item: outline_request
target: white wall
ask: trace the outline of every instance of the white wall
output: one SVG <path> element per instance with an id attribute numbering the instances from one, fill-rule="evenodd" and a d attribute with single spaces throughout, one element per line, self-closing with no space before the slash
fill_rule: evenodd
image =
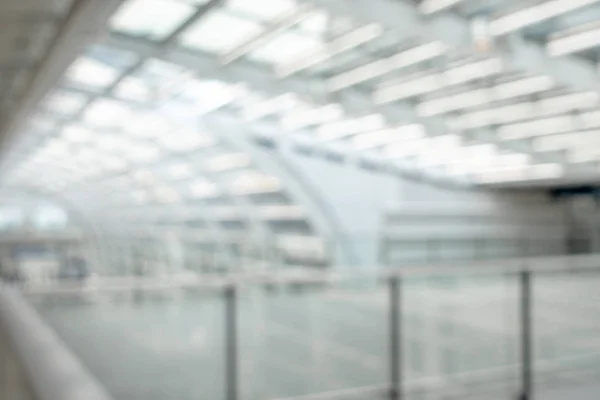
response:
<path id="1" fill-rule="evenodd" d="M 316 157 L 303 155 L 288 149 L 282 151 L 286 162 L 309 187 L 309 191 L 323 206 L 333 222 L 338 227 L 337 239 L 331 239 L 331 244 L 341 263 L 354 267 L 361 265 L 374 264 L 378 250 L 376 245 L 380 232 L 382 211 L 393 207 L 398 201 L 398 196 L 402 187 L 402 181 L 381 173 L 371 172 L 344 164 L 340 164 Z"/>
<path id="2" fill-rule="evenodd" d="M 322 202 L 339 228 L 344 243 L 336 243 L 336 252 L 343 264 L 357 267 L 377 264 L 382 249 L 378 246 L 381 237 L 392 233 L 424 243 L 427 238 L 453 238 L 459 236 L 466 238 L 502 238 L 517 241 L 519 237 L 547 237 L 559 243 L 563 243 L 565 228 L 564 213 L 561 204 L 551 201 L 545 193 L 529 194 L 510 194 L 439 187 L 426 182 L 417 182 L 378 172 L 372 172 L 349 164 L 332 162 L 316 156 L 307 156 L 285 148 L 279 150 L 289 167 L 309 185 L 311 190 Z M 514 256 L 513 252 L 500 249 L 497 256 Z M 457 249 L 454 257 L 464 254 L 466 250 Z M 401 252 L 407 252 L 400 246 Z"/>

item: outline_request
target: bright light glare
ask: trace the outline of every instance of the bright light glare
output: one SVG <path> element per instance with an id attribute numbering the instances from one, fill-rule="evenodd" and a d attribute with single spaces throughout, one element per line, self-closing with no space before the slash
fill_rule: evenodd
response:
<path id="1" fill-rule="evenodd" d="M 52 94 L 44 103 L 45 108 L 52 112 L 63 115 L 71 115 L 81 110 L 88 99 L 86 95 L 64 91 L 59 91 Z"/>
<path id="2" fill-rule="evenodd" d="M 496 58 L 490 58 L 448 69 L 442 73 L 438 74 L 430 74 L 402 82 L 382 85 L 374 92 L 374 101 L 379 104 L 384 104 L 425 94 L 426 93 L 433 92 L 445 87 L 461 84 L 484 77 L 493 76 L 499 74 L 503 70 L 502 62 Z"/>
<path id="3" fill-rule="evenodd" d="M 503 140 L 512 140 L 538 136 L 573 131 L 575 128 L 574 117 L 566 115 L 568 116 L 561 116 L 553 117 L 503 126 L 498 129 L 498 136 Z"/>
<path id="4" fill-rule="evenodd" d="M 93 59 L 86 57 L 81 57 L 74 62 L 69 68 L 66 73 L 66 78 L 74 83 L 78 83 L 95 88 L 103 88 L 113 83 L 118 78 L 119 72 L 115 69 L 107 65 Z"/>
<path id="5" fill-rule="evenodd" d="M 550 40 L 547 46 L 549 54 L 553 56 L 561 56 L 582 51 L 600 46 L 600 27 L 596 26 L 595 28 L 577 32 L 575 33 L 568 33 Z"/>
<path id="6" fill-rule="evenodd" d="M 177 26 L 184 22 L 194 11 L 194 7 L 183 2 L 179 2 L 168 0 L 127 0 L 123 5 L 111 19 L 110 24 L 115 30 L 139 36 L 148 37 L 154 39 L 160 39 L 165 37 L 170 33 L 175 30 Z"/>
<path id="7" fill-rule="evenodd" d="M 177 164 L 172 165 L 168 168 L 168 172 L 171 177 L 175 179 L 182 179 L 188 177 L 192 175 L 192 172 L 189 165 L 183 163 L 179 163 Z"/>
<path id="8" fill-rule="evenodd" d="M 190 184 L 190 191 L 192 195 L 196 198 L 204 198 L 217 196 L 219 192 L 216 184 L 204 179 L 200 179 L 195 181 Z"/>
<path id="9" fill-rule="evenodd" d="M 380 87 L 374 94 L 374 101 L 379 104 L 389 103 L 398 100 L 406 99 L 441 89 L 444 85 L 444 81 L 442 75 L 434 74 L 395 84 Z"/>
<path id="10" fill-rule="evenodd" d="M 444 10 L 454 6 L 460 3 L 465 0 L 424 0 L 419 7 L 420 11 L 425 14 L 430 14 Z"/>
<path id="11" fill-rule="evenodd" d="M 227 9 L 229 9 L 239 14 L 243 14 L 266 21 L 271 20 L 285 14 L 293 11 L 298 5 L 296 0 L 263 0 L 254 2 L 246 0 L 228 0 L 226 4 Z"/>
<path id="12" fill-rule="evenodd" d="M 378 60 L 343 73 L 327 80 L 327 86 L 330 91 L 337 91 L 391 72 L 395 70 L 403 68 L 429 60 L 444 54 L 446 50 L 446 46 L 440 42 L 433 42 L 417 46 L 390 57 Z"/>
<path id="13" fill-rule="evenodd" d="M 261 26 L 259 23 L 219 11 L 215 11 L 202 18 L 181 35 L 181 41 L 184 46 L 195 48 L 215 53 L 225 54 L 230 51 L 248 38 L 256 35 L 261 32 Z"/>
<path id="14" fill-rule="evenodd" d="M 334 122 L 320 126 L 317 130 L 317 134 L 321 139 L 328 140 L 337 139 L 341 137 L 353 135 L 358 133 L 379 130 L 385 128 L 385 121 L 382 115 L 376 114 L 369 115 L 353 119 L 347 119 Z"/>
<path id="15" fill-rule="evenodd" d="M 369 24 L 337 38 L 328 43 L 323 46 L 323 50 L 310 54 L 306 54 L 288 63 L 284 64 L 277 68 L 277 72 L 280 76 L 284 77 L 295 73 L 323 62 L 334 56 L 353 49 L 380 36 L 383 32 L 383 27 L 379 24 Z"/>
<path id="16" fill-rule="evenodd" d="M 531 25 L 539 23 L 544 21 L 576 10 L 596 3 L 600 0 L 550 0 L 527 7 L 510 14 L 502 16 L 490 22 L 490 30 L 492 34 L 497 36 L 504 35 Z"/>
<path id="17" fill-rule="evenodd" d="M 113 127 L 121 125 L 126 121 L 130 120 L 132 113 L 131 109 L 127 105 L 126 103 L 117 101 L 103 99 L 99 99 L 90 105 L 85 111 L 83 115 L 83 121 L 90 124 L 105 127 Z"/>
<path id="18" fill-rule="evenodd" d="M 277 178 L 256 172 L 251 172 L 242 175 L 233 180 L 231 184 L 231 189 L 232 193 L 240 195 L 274 192 L 281 190 L 281 184 Z"/>
<path id="19" fill-rule="evenodd" d="M 244 168 L 250 165 L 251 161 L 249 155 L 242 153 L 231 154 L 221 155 L 213 158 L 207 161 L 206 168 L 214 172 L 218 172 L 230 170 L 235 169 Z"/>
<path id="20" fill-rule="evenodd" d="M 94 132 L 81 126 L 75 125 L 70 125 L 63 128 L 61 134 L 62 138 L 69 142 L 74 143 L 84 143 L 89 142 L 94 139 Z"/>

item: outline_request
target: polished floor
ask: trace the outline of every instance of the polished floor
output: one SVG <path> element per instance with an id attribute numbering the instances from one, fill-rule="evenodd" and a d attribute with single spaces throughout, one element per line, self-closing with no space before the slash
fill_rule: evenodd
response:
<path id="1" fill-rule="evenodd" d="M 225 399 L 224 329 L 225 324 L 223 295 L 220 291 L 180 290 L 76 296 L 39 296 L 30 298 L 43 317 L 117 400 L 203 400 Z M 388 379 L 388 286 L 358 282 L 344 287 L 314 288 L 263 288 L 241 289 L 239 302 L 240 388 L 243 399 L 280 399 L 327 392 L 330 399 L 377 399 L 377 387 L 384 387 Z M 517 362 L 519 358 L 519 285 L 515 276 L 422 279 L 404 282 L 402 297 L 403 366 L 408 398 L 417 400 L 481 398 L 504 400 L 514 399 L 519 387 Z M 600 380 L 600 275 L 537 276 L 534 281 L 534 321 L 537 391 L 547 393 Z M 346 391 L 357 387 L 356 393 Z"/>

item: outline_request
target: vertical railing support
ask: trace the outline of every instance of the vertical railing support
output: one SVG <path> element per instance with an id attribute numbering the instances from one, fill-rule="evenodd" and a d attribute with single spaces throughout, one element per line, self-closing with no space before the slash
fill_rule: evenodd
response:
<path id="1" fill-rule="evenodd" d="M 238 400 L 238 368 L 237 323 L 237 290 L 236 286 L 232 284 L 225 288 L 225 335 L 226 339 L 225 348 L 225 370 L 226 400 Z"/>
<path id="2" fill-rule="evenodd" d="M 522 271 L 519 278 L 520 282 L 520 326 L 521 330 L 520 334 L 521 354 L 521 392 L 518 400 L 532 400 L 533 385 L 532 378 L 532 347 L 533 343 L 532 334 L 532 301 L 531 296 L 532 292 L 531 275 L 531 271 Z"/>
<path id="3" fill-rule="evenodd" d="M 390 385 L 389 398 L 392 400 L 401 400 L 402 396 L 402 372 L 401 368 L 402 362 L 402 351 L 401 346 L 402 342 L 401 309 L 401 277 L 391 277 L 388 279 L 389 293 L 389 343 L 390 349 L 389 353 L 390 371 Z"/>

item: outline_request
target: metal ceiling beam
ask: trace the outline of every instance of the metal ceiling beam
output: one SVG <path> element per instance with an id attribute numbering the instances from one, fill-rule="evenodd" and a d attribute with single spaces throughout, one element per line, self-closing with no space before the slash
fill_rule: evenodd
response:
<path id="1" fill-rule="evenodd" d="M 213 78 L 232 83 L 244 82 L 257 90 L 276 96 L 290 92 L 296 93 L 311 99 L 318 104 L 337 102 L 341 103 L 348 115 L 360 116 L 369 113 L 381 113 L 391 125 L 421 123 L 432 136 L 447 134 L 449 130 L 440 117 L 421 117 L 416 112 L 415 107 L 406 102 L 383 106 L 374 103 L 370 94 L 361 92 L 354 88 L 343 91 L 334 97 L 327 91 L 321 78 L 307 78 L 293 75 L 279 80 L 270 68 L 247 60 L 239 60 L 224 68 L 216 55 L 179 48 L 172 49 L 169 53 L 162 52 L 159 44 L 121 34 L 111 34 L 104 43 L 109 46 L 141 54 L 145 57 L 156 57 L 185 67 L 194 71 L 201 77 Z M 529 141 L 512 142 L 498 142 L 496 133 L 490 129 L 477 129 L 473 136 L 477 140 L 497 143 L 503 148 L 518 152 L 533 152 Z M 557 153 L 535 155 L 539 162 L 557 162 Z"/>
<path id="2" fill-rule="evenodd" d="M 331 12 L 349 16 L 362 23 L 379 22 L 395 34 L 410 37 L 418 37 L 423 40 L 440 41 L 450 46 L 454 51 L 475 53 L 471 22 L 463 17 L 450 12 L 443 12 L 430 16 L 422 15 L 417 5 L 405 1 L 383 0 L 374 4 L 369 0 L 350 0 L 343 2 L 339 0 L 310 0 L 310 2 Z M 584 91 L 591 90 L 600 91 L 600 83 L 598 71 L 592 63 L 572 57 L 556 58 L 549 56 L 543 45 L 523 38 L 518 31 L 497 41 L 498 54 L 507 68 L 519 70 L 531 75 L 547 75 L 559 84 L 571 89 Z M 538 153 L 534 156 L 542 162 L 564 162 L 564 155 L 559 153 L 551 155 Z M 518 150 L 535 153 L 530 141 L 524 140 L 508 145 Z M 477 137 L 487 138 L 496 143 L 503 145 L 491 129 L 478 130 Z"/>
<path id="3" fill-rule="evenodd" d="M 329 11 L 341 13 L 364 23 L 379 22 L 392 31 L 407 36 L 418 37 L 425 40 L 438 40 L 459 51 L 469 50 L 474 53 L 472 28 L 469 20 L 455 13 L 443 12 L 430 16 L 425 16 L 420 13 L 418 6 L 407 1 L 383 0 L 374 3 L 370 0 L 350 0 L 343 2 L 339 0 L 310 0 L 310 2 Z M 600 84 L 598 80 L 598 72 L 592 63 L 569 56 L 557 58 L 549 56 L 543 45 L 523 38 L 521 32 L 515 32 L 505 38 L 498 38 L 499 52 L 507 65 L 533 75 L 548 75 L 561 84 L 576 90 L 600 90 Z"/>

